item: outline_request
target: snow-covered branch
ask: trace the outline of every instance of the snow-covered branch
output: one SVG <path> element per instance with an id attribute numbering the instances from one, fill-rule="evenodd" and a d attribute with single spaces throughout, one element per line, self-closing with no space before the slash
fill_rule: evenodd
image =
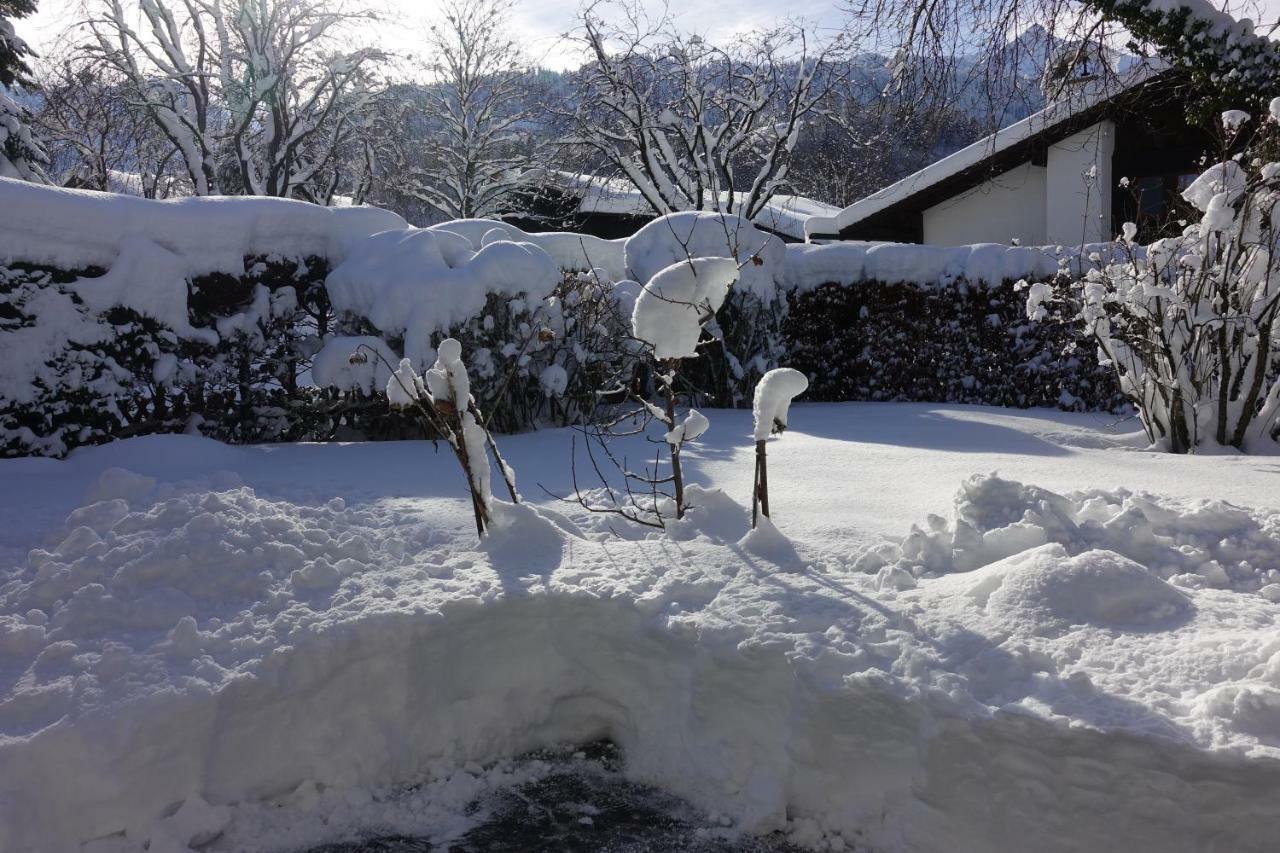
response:
<path id="1" fill-rule="evenodd" d="M 742 35 L 734 48 L 720 47 L 676 29 L 668 17 L 652 21 L 628 9 L 625 15 L 612 5 L 594 4 L 584 12 L 580 37 L 591 59 L 577 74 L 578 105 L 567 118 L 572 131 L 565 142 L 587 149 L 599 163 L 630 181 L 658 214 L 687 210 L 714 210 L 754 217 L 783 186 L 806 119 L 817 109 L 835 79 L 831 59 L 845 47 L 841 39 L 815 49 L 803 27 L 789 26 Z"/>

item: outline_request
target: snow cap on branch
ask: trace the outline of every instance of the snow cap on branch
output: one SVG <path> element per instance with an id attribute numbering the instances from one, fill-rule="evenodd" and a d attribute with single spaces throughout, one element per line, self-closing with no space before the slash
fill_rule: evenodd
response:
<path id="1" fill-rule="evenodd" d="M 696 348 L 703 323 L 723 305 L 728 289 L 738 277 L 738 268 L 733 260 L 725 258 L 693 258 L 675 263 L 654 275 L 638 296 L 632 316 L 632 326 L 635 337 L 653 346 L 655 358 L 660 360 L 688 358 L 696 355 Z"/>
<path id="2" fill-rule="evenodd" d="M 399 366 L 387 381 L 386 389 L 389 405 L 395 408 L 404 408 L 410 406 L 423 395 L 423 388 L 420 378 L 414 369 L 412 363 L 409 359 L 401 359 Z"/>
<path id="3" fill-rule="evenodd" d="M 791 368 L 777 368 L 766 373 L 756 386 L 753 403 L 754 433 L 754 441 L 765 441 L 775 430 L 780 431 L 787 426 L 788 412 L 792 399 L 807 390 L 809 382 L 806 376 L 799 371 Z"/>
<path id="4" fill-rule="evenodd" d="M 737 290 L 752 293 L 764 300 L 771 297 L 786 260 L 786 245 L 777 237 L 755 227 L 752 222 L 738 215 L 709 212 L 682 212 L 661 217 L 651 221 L 624 242 L 624 262 L 631 275 L 639 281 L 647 281 L 670 264 L 692 257 L 719 257 L 735 259 L 740 269 Z"/>
<path id="5" fill-rule="evenodd" d="M 695 409 L 689 411 L 683 421 L 665 434 L 664 439 L 671 445 L 678 446 L 686 442 L 695 441 L 709 429 L 710 424 L 705 415 Z"/>

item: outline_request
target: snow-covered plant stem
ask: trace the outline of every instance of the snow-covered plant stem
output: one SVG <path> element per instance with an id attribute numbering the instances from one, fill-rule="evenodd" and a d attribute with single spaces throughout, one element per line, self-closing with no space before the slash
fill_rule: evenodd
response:
<path id="1" fill-rule="evenodd" d="M 433 434 L 447 441 L 467 479 L 478 536 L 483 537 L 489 525 L 492 499 L 490 484 L 491 470 L 486 451 L 493 453 L 513 502 L 519 502 L 514 482 L 514 473 L 502 457 L 491 434 L 484 426 L 484 420 L 470 392 L 470 380 L 461 357 L 461 344 L 449 337 L 439 344 L 436 364 L 420 377 L 408 359 L 402 359 L 398 367 L 392 366 L 382 354 L 367 346 L 361 346 L 351 359 L 374 357 L 392 371 L 386 389 L 389 403 L 394 407 L 416 409 Z"/>
<path id="2" fill-rule="evenodd" d="M 675 378 L 678 361 L 672 360 L 668 365 L 668 372 L 660 379 L 665 403 L 665 423 L 670 427 L 667 436 L 667 444 L 670 458 L 672 486 L 674 494 L 677 518 L 683 518 L 685 510 L 684 481 L 681 459 L 681 451 L 685 438 L 685 429 L 675 430 L 676 418 L 677 395 L 675 389 Z"/>
<path id="3" fill-rule="evenodd" d="M 637 299 L 632 318 L 632 328 L 635 338 L 648 346 L 662 369 L 658 377 L 659 388 L 664 404 L 663 409 L 641 400 L 654 417 L 667 428 L 665 439 L 669 451 L 677 519 L 682 518 L 685 511 L 683 471 L 681 465 L 681 450 L 684 443 L 700 436 L 709 426 L 707 418 L 695 410 L 690 410 L 681 422 L 676 419 L 677 402 L 676 377 L 682 359 L 694 357 L 704 327 L 723 303 L 729 288 L 738 276 L 739 270 L 734 258 L 689 258 L 666 267 L 651 278 Z"/>
<path id="4" fill-rule="evenodd" d="M 757 525 L 759 513 L 766 517 L 770 516 L 767 473 L 767 440 L 761 439 L 755 442 L 755 469 L 753 483 L 752 523 L 753 530 Z"/>
<path id="5" fill-rule="evenodd" d="M 786 430 L 790 402 L 808 388 L 808 379 L 803 373 L 791 368 L 777 368 L 766 373 L 756 387 L 753 403 L 753 410 L 755 450 L 755 470 L 753 482 L 752 527 L 757 527 L 759 514 L 770 517 L 767 471 L 767 442 L 770 435 Z"/>

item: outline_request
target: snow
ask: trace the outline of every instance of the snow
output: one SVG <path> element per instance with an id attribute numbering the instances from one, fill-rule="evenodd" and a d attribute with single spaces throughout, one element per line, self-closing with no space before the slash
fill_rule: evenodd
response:
<path id="1" fill-rule="evenodd" d="M 0 259 L 19 260 L 73 270 L 94 266 L 110 268 L 129 242 L 144 239 L 182 259 L 187 276 L 219 272 L 242 274 L 246 255 L 319 256 L 339 261 L 351 245 L 376 232 L 408 227 L 397 214 L 371 207 L 328 208 L 288 199 L 248 197 L 200 197 L 159 201 L 90 191 L 55 188 L 0 177 Z"/>
<path id="2" fill-rule="evenodd" d="M 639 190 L 626 178 L 608 178 L 553 170 L 550 175 L 553 181 L 571 191 L 582 195 L 577 212 L 587 215 L 612 215 L 634 217 L 652 216 L 655 212 Z M 838 214 L 840 208 L 798 195 L 775 194 L 753 219 L 754 224 L 771 232 L 798 240 L 805 239 L 804 223 L 809 217 L 818 216 L 830 217 Z M 740 207 L 747 199 L 749 194 L 745 192 L 734 192 L 734 203 Z M 721 192 L 719 199 L 720 208 L 728 206 L 729 192 Z"/>
<path id="3" fill-rule="evenodd" d="M 690 409 L 684 419 L 673 428 L 664 434 L 664 440 L 668 445 L 679 447 L 685 442 L 691 442 L 700 438 L 710 427 L 710 420 L 704 415 L 695 409 Z"/>
<path id="4" fill-rule="evenodd" d="M 1212 165 L 1201 174 L 1182 193 L 1182 198 L 1204 213 L 1208 213 L 1217 198 L 1220 203 L 1231 204 L 1243 194 L 1247 187 L 1247 177 L 1240 165 L 1231 160 Z"/>
<path id="5" fill-rule="evenodd" d="M 183 258 L 141 235 L 129 235 L 122 238 L 117 258 L 105 274 L 95 278 L 82 278 L 69 286 L 92 310 L 100 313 L 116 306 L 130 308 L 161 322 L 181 336 L 217 344 L 219 335 L 211 329 L 195 329 L 190 325 L 187 301 L 186 263 Z"/>
<path id="6" fill-rule="evenodd" d="M 1240 110 L 1229 110 L 1221 113 L 1221 119 L 1223 127 L 1228 133 L 1235 133 L 1245 124 L 1251 119 L 1250 113 Z"/>
<path id="7" fill-rule="evenodd" d="M 388 378 L 385 389 L 389 405 L 394 408 L 402 408 L 410 406 L 420 399 L 425 389 L 410 360 L 402 358 L 394 373 Z"/>
<path id="8" fill-rule="evenodd" d="M 539 383 L 547 397 L 562 397 L 568 387 L 568 375 L 564 367 L 558 364 L 548 364 L 539 375 Z"/>
<path id="9" fill-rule="evenodd" d="M 397 363 L 398 359 L 381 338 L 374 336 L 330 336 L 313 358 L 311 370 L 312 379 L 318 386 L 335 388 L 342 391 L 358 391 L 367 395 L 388 385 L 392 372 L 388 365 Z"/>
<path id="10" fill-rule="evenodd" d="M 718 257 L 735 259 L 742 271 L 736 288 L 767 300 L 774 292 L 776 279 L 781 273 L 786 256 L 785 244 L 779 239 L 758 229 L 740 216 L 700 212 L 684 212 L 665 216 L 651 221 L 624 242 L 625 264 L 632 278 L 645 283 L 669 265 L 691 258 Z"/>
<path id="11" fill-rule="evenodd" d="M 753 437 L 756 442 L 766 440 L 776 430 L 786 429 L 788 413 L 793 398 L 803 393 L 808 387 L 808 378 L 799 371 L 789 368 L 776 368 L 765 373 L 756 385 L 753 401 Z"/>
<path id="12" fill-rule="evenodd" d="M 1083 247 L 1044 246 L 1040 247 L 981 244 L 953 247 L 873 242 L 843 241 L 829 244 L 788 244 L 785 248 L 785 261 L 777 277 L 779 286 L 802 291 L 830 283 L 848 286 L 864 282 L 909 283 L 924 286 L 944 285 L 962 279 L 970 283 L 996 286 L 1023 278 L 1049 278 L 1064 269 L 1071 271 L 1092 265 L 1094 256 L 1101 262 L 1122 257 L 1116 244 L 1087 244 Z"/>
<path id="13" fill-rule="evenodd" d="M 560 273 L 551 257 L 535 245 L 508 241 L 492 243 L 473 253 L 450 251 L 450 239 L 431 229 L 410 229 L 379 233 L 353 246 L 345 260 L 331 272 L 325 284 L 335 311 L 366 319 L 385 335 L 405 335 L 405 356 L 420 370 L 434 359 L 429 337 L 480 315 L 490 295 L 525 296 L 536 302 L 545 299 L 560 282 Z"/>
<path id="14" fill-rule="evenodd" d="M 539 247 L 549 255 L 561 270 L 589 272 L 595 269 L 603 270 L 606 278 L 611 281 L 626 278 L 623 260 L 623 240 L 610 240 L 589 235 L 563 232 L 526 232 L 510 224 L 490 219 L 471 219 L 467 220 L 453 220 L 432 226 L 430 230 L 451 232 L 465 238 L 475 251 L 493 242 L 506 241 L 530 243 Z"/>
<path id="15" fill-rule="evenodd" d="M 739 277 L 738 267 L 732 258 L 695 257 L 674 262 L 651 276 L 636 300 L 631 320 L 634 337 L 652 346 L 655 359 L 661 360 L 690 358 L 695 356 L 703 323 L 721 307 L 730 287 Z"/>
<path id="16" fill-rule="evenodd" d="M 1280 513 L 1273 457 L 1150 454 L 1136 425 L 1088 415 L 915 404 L 798 404 L 791 409 L 787 466 L 772 471 L 773 523 L 748 536 L 752 423 L 745 411 L 712 412 L 717 429 L 683 451 L 693 507 L 673 537 L 623 528 L 549 500 L 515 507 L 495 500 L 492 532 L 479 547 L 452 459 L 421 442 L 233 447 L 192 436 L 150 436 L 77 451 L 65 460 L 19 459 L 0 462 L 0 812 L 0 850 L 62 851 L 96 838 L 100 849 L 277 850 L 300 848 L 379 824 L 444 835 L 466 824 L 469 800 L 513 775 L 506 758 L 537 746 L 610 736 L 625 750 L 628 776 L 666 788 L 746 832 L 785 828 L 796 842 L 884 851 L 945 850 L 962 853 L 1085 849 L 1269 851 L 1280 826 L 1280 608 L 1265 591 L 1280 582 Z M 519 473 L 561 493 L 569 488 L 569 429 L 505 437 L 502 450 Z"/>

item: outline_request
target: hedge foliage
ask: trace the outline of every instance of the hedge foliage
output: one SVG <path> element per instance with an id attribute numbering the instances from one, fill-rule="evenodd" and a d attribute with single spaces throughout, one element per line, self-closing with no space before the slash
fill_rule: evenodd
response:
<path id="1" fill-rule="evenodd" d="M 193 431 L 235 443 L 422 436 L 418 422 L 389 410 L 380 394 L 317 388 L 309 381 L 310 360 L 327 336 L 369 334 L 372 330 L 351 317 L 335 316 L 323 286 L 329 267 L 324 258 L 246 257 L 242 275 L 203 275 L 187 282 L 192 326 L 219 330 L 218 344 L 180 337 L 155 321 L 123 307 L 95 314 L 77 297 L 72 283 L 104 274 L 101 269 L 59 270 L 22 264 L 0 265 L 0 335 L 35 328 L 56 314 L 76 313 L 76 325 L 49 344 L 22 395 L 0 393 L 0 456 L 61 455 L 78 446 L 146 433 Z M 933 286 L 868 282 L 782 293 L 766 303 L 751 295 L 733 294 L 717 316 L 699 359 L 681 373 L 693 403 L 706 406 L 748 407 L 756 381 L 765 371 L 785 363 L 811 376 L 809 399 L 953 402 L 1116 411 L 1125 405 L 1112 377 L 1072 327 L 1026 321 L 1023 296 L 1009 283 L 991 288 L 958 282 Z M 478 403 L 500 433 L 582 422 L 620 399 L 625 388 L 645 393 L 650 375 L 626 336 L 627 318 L 606 284 L 583 274 L 567 274 L 547 305 L 491 296 L 483 314 L 448 332 L 463 341 Z"/>

